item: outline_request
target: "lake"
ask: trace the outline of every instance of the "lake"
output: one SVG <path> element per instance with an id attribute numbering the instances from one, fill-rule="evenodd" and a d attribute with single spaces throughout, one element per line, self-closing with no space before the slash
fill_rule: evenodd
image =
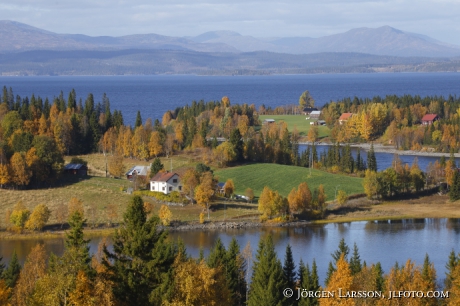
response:
<path id="1" fill-rule="evenodd" d="M 298 104 L 299 96 L 308 89 L 319 107 L 328 102 L 349 97 L 370 98 L 377 96 L 395 95 L 444 96 L 460 96 L 460 73 L 376 73 L 374 74 L 328 74 L 253 76 L 204 76 L 182 75 L 132 76 L 110 76 L 8 77 L 0 76 L 0 86 L 12 87 L 14 94 L 22 97 L 34 95 L 52 99 L 59 96 L 61 89 L 66 100 L 72 88 L 76 89 L 77 97 L 85 100 L 89 92 L 93 93 L 96 102 L 102 101 L 102 96 L 105 92 L 110 100 L 112 108 L 122 111 L 126 124 L 134 124 L 136 113 L 140 110 L 144 120 L 148 118 L 161 120 L 163 114 L 169 109 L 174 109 L 202 99 L 206 101 L 219 100 L 224 96 L 228 96 L 232 103 L 241 103 L 255 104 L 257 108 L 262 104 L 273 107 L 290 104 Z"/>
<path id="2" fill-rule="evenodd" d="M 441 157 L 433 156 L 427 156 L 405 155 L 399 155 L 400 158 L 403 164 L 407 163 L 410 167 L 416 158 L 420 169 L 423 171 L 427 171 L 429 163 L 434 164 L 435 161 L 439 161 Z M 392 166 L 392 162 L 394 157 L 394 153 L 376 152 L 375 153 L 377 164 L 377 170 L 382 171 Z M 360 148 L 352 147 L 351 149 L 353 158 L 356 158 L 358 150 L 360 151 L 360 155 L 367 164 L 367 151 Z M 318 159 L 320 154 L 327 151 L 330 145 L 317 145 Z M 307 150 L 308 145 L 299 145 L 299 153 Z M 460 166 L 460 158 L 455 158 L 456 164 Z M 449 154 L 445 154 L 446 160 L 450 158 Z"/>
<path id="3" fill-rule="evenodd" d="M 272 235 L 279 258 L 283 263 L 286 245 L 290 243 L 297 266 L 301 257 L 310 267 L 314 258 L 317 262 L 320 279 L 322 283 L 325 278 L 329 261 L 332 259 L 331 254 L 337 249 L 340 239 L 344 238 L 352 251 L 354 242 L 358 246 L 361 258 L 369 265 L 380 261 L 385 272 L 389 271 L 396 261 L 400 264 L 404 264 L 409 257 L 419 265 L 423 264 L 424 256 L 428 254 L 437 271 L 438 282 L 444 280 L 445 267 L 451 250 L 460 251 L 459 245 L 460 239 L 460 219 L 408 219 L 388 221 L 368 221 L 345 223 L 314 225 L 287 228 L 283 227 L 254 228 L 211 231 L 194 230 L 187 232 L 173 232 L 169 235 L 174 239 L 181 238 L 185 243 L 188 254 L 198 257 L 201 248 L 207 256 L 215 240 L 219 237 L 227 247 L 232 237 L 236 238 L 242 249 L 249 242 L 255 255 L 259 239 L 269 234 Z M 9 261 L 14 248 L 22 261 L 30 250 L 37 242 L 44 243 L 46 249 L 59 255 L 63 252 L 64 244 L 62 239 L 30 240 L 21 239 L 17 240 L 0 240 L 0 255 L 4 256 L 4 261 Z M 96 238 L 91 241 L 90 246 L 93 253 L 97 251 L 97 245 L 101 238 Z"/>

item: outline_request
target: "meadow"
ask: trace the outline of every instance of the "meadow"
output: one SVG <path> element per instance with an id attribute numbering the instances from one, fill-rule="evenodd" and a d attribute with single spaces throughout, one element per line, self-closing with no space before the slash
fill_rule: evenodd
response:
<path id="1" fill-rule="evenodd" d="M 318 170 L 312 168 L 310 176 L 310 169 L 302 167 L 273 164 L 252 164 L 248 165 L 223 169 L 215 171 L 216 176 L 218 176 L 220 182 L 224 182 L 228 179 L 232 179 L 234 182 L 236 194 L 244 195 L 246 188 L 251 188 L 258 197 L 266 185 L 273 190 L 277 190 L 281 195 L 287 197 L 292 188 L 297 188 L 301 182 L 307 182 L 311 191 L 322 183 L 325 189 L 328 201 L 334 200 L 336 190 L 344 190 L 348 195 L 363 193 L 362 178 L 351 177 L 343 175 L 333 174 Z"/>
<path id="2" fill-rule="evenodd" d="M 289 131 L 292 132 L 295 126 L 296 126 L 301 136 L 307 136 L 309 129 L 313 126 L 309 123 L 317 120 L 306 120 L 307 116 L 303 115 L 260 115 L 259 118 L 262 122 L 266 119 L 274 119 L 278 123 L 282 121 L 286 122 Z M 326 126 L 318 126 L 319 137 L 322 138 L 330 136 L 330 129 Z"/>

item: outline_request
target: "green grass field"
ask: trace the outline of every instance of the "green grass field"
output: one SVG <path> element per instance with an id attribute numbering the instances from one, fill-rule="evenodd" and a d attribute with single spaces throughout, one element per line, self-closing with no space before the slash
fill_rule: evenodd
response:
<path id="1" fill-rule="evenodd" d="M 288 130 L 291 132 L 294 128 L 295 125 L 302 136 L 306 136 L 311 126 L 310 123 L 312 121 L 317 121 L 315 120 L 306 120 L 307 116 L 303 115 L 260 115 L 259 117 L 262 123 L 266 119 L 274 119 L 277 123 L 281 121 L 286 122 L 288 126 Z M 330 135 L 330 129 L 326 126 L 319 126 L 319 137 L 321 138 L 326 137 Z"/>
<path id="2" fill-rule="evenodd" d="M 220 182 L 224 182 L 228 179 L 233 179 L 235 186 L 235 193 L 244 195 L 246 188 L 252 188 L 256 196 L 259 196 L 265 186 L 277 191 L 284 196 L 288 195 L 292 188 L 297 188 L 300 183 L 306 181 L 312 191 L 322 183 L 325 188 L 327 196 L 327 200 L 333 200 L 335 195 L 335 189 L 340 190 L 344 190 L 348 195 L 362 193 L 364 192 L 362 185 L 362 179 L 348 176 L 333 174 L 313 169 L 310 177 L 310 170 L 307 168 L 274 164 L 253 164 L 214 171 L 218 177 Z"/>

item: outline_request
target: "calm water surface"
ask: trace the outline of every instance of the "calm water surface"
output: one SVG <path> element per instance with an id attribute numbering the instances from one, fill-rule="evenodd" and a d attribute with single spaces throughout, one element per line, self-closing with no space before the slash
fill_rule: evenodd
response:
<path id="1" fill-rule="evenodd" d="M 407 164 L 411 166 L 416 158 L 420 169 L 423 171 L 427 171 L 427 169 L 430 163 L 434 164 L 435 161 L 439 161 L 441 157 L 433 156 L 426 156 L 404 155 L 399 155 L 400 158 L 403 164 Z M 375 153 L 376 158 L 378 171 L 382 171 L 392 166 L 392 162 L 395 155 L 391 153 L 379 152 Z M 358 150 L 360 151 L 360 154 L 364 161 L 367 162 L 367 151 L 363 149 L 357 148 L 351 148 L 353 158 L 356 158 Z M 317 145 L 318 159 L 321 152 L 325 152 L 329 149 L 330 145 Z M 299 145 L 299 151 L 302 152 L 307 150 L 308 145 Z M 460 164 L 460 158 L 454 158 L 458 167 Z M 447 160 L 450 158 L 449 154 L 445 154 Z"/>
<path id="2" fill-rule="evenodd" d="M 287 228 L 237 229 L 232 230 L 173 232 L 169 235 L 174 239 L 181 238 L 184 242 L 190 255 L 198 257 L 200 249 L 204 250 L 205 255 L 209 254 L 209 250 L 217 238 L 221 239 L 227 247 L 234 236 L 242 248 L 249 242 L 255 255 L 260 237 L 272 234 L 279 258 L 283 261 L 286 246 L 288 242 L 292 247 L 294 258 L 298 265 L 300 258 L 311 265 L 314 258 L 317 262 L 320 278 L 323 283 L 326 274 L 328 264 L 331 259 L 331 253 L 337 249 L 340 239 L 344 238 L 352 250 L 354 242 L 358 246 L 361 258 L 369 264 L 380 261 L 385 272 L 389 271 L 396 261 L 403 265 L 409 258 L 422 265 L 425 254 L 429 255 L 436 268 L 439 282 L 443 280 L 445 273 L 445 265 L 451 250 L 460 251 L 460 219 L 409 219 L 407 220 L 370 222 L 366 221 L 349 223 L 318 225 L 311 225 L 303 227 Z M 37 241 L 32 240 L 0 240 L 0 255 L 4 256 L 4 261 L 8 262 L 14 249 L 18 254 L 22 261 Z M 44 243 L 47 250 L 61 256 L 64 248 L 63 239 L 47 239 L 38 242 Z M 97 251 L 97 245 L 102 238 L 96 238 L 91 241 L 90 246 L 93 253 Z"/>

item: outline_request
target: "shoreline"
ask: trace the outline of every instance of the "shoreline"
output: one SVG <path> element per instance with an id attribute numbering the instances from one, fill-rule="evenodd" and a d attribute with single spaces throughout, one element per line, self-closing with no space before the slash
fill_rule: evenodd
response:
<path id="1" fill-rule="evenodd" d="M 440 157 L 445 156 L 443 157 L 449 158 L 451 153 L 431 152 L 425 151 L 403 150 L 396 149 L 393 145 L 385 145 L 378 143 L 374 143 L 374 153 L 383 153 L 403 155 L 412 156 L 423 156 Z M 371 144 L 367 143 L 351 143 L 349 147 L 356 148 L 360 148 L 366 151 L 370 151 Z M 317 143 L 316 146 L 328 146 L 332 145 L 332 143 Z M 298 145 L 311 145 L 311 142 L 303 142 Z M 460 153 L 454 153 L 454 157 L 460 158 Z"/>

